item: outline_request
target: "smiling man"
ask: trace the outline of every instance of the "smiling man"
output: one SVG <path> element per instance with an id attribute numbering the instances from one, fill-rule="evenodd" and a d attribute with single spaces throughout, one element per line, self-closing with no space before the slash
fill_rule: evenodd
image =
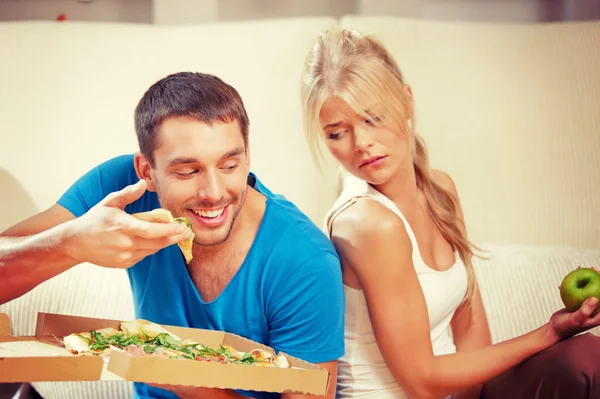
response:
<path id="1" fill-rule="evenodd" d="M 89 262 L 101 266 L 127 268 L 133 293 L 136 317 L 163 324 L 222 330 L 238 334 L 319 365 L 333 373 L 327 398 L 335 398 L 336 360 L 343 355 L 344 302 L 340 263 L 334 248 L 324 234 L 290 202 L 268 190 L 250 170 L 248 139 L 249 121 L 242 101 L 236 90 L 215 76 L 196 73 L 177 73 L 158 81 L 147 90 L 136 108 L 135 122 L 140 152 L 111 159 L 88 172 L 69 188 L 53 207 L 7 230 L 0 238 L 0 303 L 16 298 L 42 282 L 82 262 Z M 135 383 L 137 398 L 278 398 L 278 394 L 170 386 L 153 386 Z M 164 207 L 176 217 L 187 217 L 194 233 L 193 259 L 187 265 L 176 243 L 191 236 L 182 225 L 144 222 L 130 215 Z M 303 398 L 300 394 L 282 394 L 282 398 Z"/>

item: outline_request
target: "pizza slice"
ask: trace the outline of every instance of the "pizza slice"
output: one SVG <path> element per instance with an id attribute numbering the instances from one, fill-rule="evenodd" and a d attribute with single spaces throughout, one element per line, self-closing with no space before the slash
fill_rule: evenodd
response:
<path id="1" fill-rule="evenodd" d="M 109 344 L 103 345 L 104 342 L 114 341 L 115 337 L 120 337 L 123 333 L 113 328 L 105 328 L 103 329 L 95 330 L 88 332 L 74 333 L 64 337 L 63 342 L 67 350 L 74 354 L 91 355 L 96 355 L 108 353 Z"/>
<path id="2" fill-rule="evenodd" d="M 132 214 L 132 216 L 145 221 L 157 223 L 176 223 L 183 224 L 191 230 L 192 227 L 188 219 L 184 217 L 174 218 L 169 210 L 160 208 L 151 211 Z M 192 254 L 192 248 L 194 235 L 192 232 L 192 236 L 189 239 L 178 242 L 177 244 L 181 251 L 185 259 L 186 264 L 189 264 L 193 257 Z"/>
<path id="3" fill-rule="evenodd" d="M 149 338 L 155 338 L 161 334 L 166 334 L 178 342 L 182 340 L 176 335 L 170 332 L 159 325 L 155 323 L 149 322 L 145 320 L 141 320 L 137 320 L 129 321 L 121 323 L 120 327 L 124 334 L 128 336 L 139 335 L 143 335 Z"/>

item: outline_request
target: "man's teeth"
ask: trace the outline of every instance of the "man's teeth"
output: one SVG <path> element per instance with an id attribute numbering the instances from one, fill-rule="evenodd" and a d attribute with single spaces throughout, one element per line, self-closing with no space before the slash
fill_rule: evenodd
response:
<path id="1" fill-rule="evenodd" d="M 209 218 L 216 218 L 220 216 L 223 212 L 225 208 L 220 208 L 222 209 L 206 211 L 204 210 L 191 210 L 194 212 L 198 215 L 202 217 Z"/>

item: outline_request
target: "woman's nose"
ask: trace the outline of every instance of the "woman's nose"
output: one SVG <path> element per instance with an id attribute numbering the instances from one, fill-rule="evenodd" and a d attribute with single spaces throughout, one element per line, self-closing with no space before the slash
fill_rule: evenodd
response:
<path id="1" fill-rule="evenodd" d="M 354 131 L 355 139 L 355 146 L 357 150 L 365 150 L 373 146 L 373 139 L 372 139 L 370 134 L 363 129 L 357 129 Z"/>

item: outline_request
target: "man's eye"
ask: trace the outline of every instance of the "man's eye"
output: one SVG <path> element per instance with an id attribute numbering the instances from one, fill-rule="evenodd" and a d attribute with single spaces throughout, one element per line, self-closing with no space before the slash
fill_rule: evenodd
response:
<path id="1" fill-rule="evenodd" d="M 227 164 L 224 167 L 224 169 L 229 171 L 234 170 L 239 166 L 239 162 L 235 162 L 237 163 Z"/>
<path id="2" fill-rule="evenodd" d="M 176 175 L 183 176 L 190 176 L 196 173 L 197 171 L 198 170 L 193 170 L 191 171 L 181 171 L 175 172 Z"/>

